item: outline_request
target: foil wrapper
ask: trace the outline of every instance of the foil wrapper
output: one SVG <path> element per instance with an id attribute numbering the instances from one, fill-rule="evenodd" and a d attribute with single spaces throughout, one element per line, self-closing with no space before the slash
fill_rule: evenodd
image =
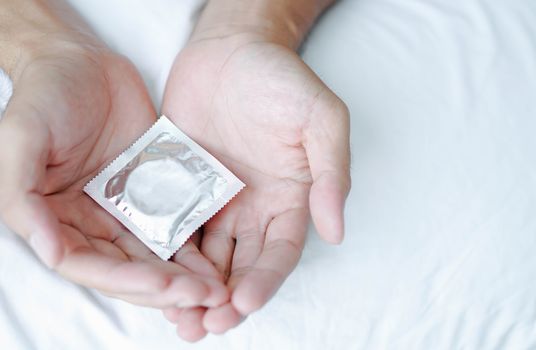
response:
<path id="1" fill-rule="evenodd" d="M 244 187 L 243 183 L 216 159 L 183 133 L 163 115 L 156 124 L 135 143 L 108 166 L 95 178 L 88 183 L 84 189 L 86 193 L 121 222 L 154 252 L 164 260 L 169 259 L 187 240 L 196 230 L 218 211 Z"/>

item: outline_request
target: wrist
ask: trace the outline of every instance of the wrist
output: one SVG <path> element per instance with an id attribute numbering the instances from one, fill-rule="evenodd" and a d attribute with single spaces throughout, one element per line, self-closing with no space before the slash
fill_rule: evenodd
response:
<path id="1" fill-rule="evenodd" d="M 331 4 L 334 0 L 209 0 L 193 33 L 191 41 L 195 42 L 200 40 L 232 37 L 246 37 L 252 40 L 273 42 L 293 49 L 298 48 L 318 16 Z"/>
<path id="2" fill-rule="evenodd" d="M 64 5 L 47 5 L 46 1 L 24 0 L 14 0 L 0 3 L 0 17 L 2 24 L 0 32 L 0 66 L 11 78 L 15 82 L 28 64 L 39 57 L 54 54 L 66 54 L 70 52 L 85 52 L 91 47 L 95 48 L 99 46 L 97 41 L 89 30 L 80 25 L 75 25 L 76 14 L 71 13 Z"/>

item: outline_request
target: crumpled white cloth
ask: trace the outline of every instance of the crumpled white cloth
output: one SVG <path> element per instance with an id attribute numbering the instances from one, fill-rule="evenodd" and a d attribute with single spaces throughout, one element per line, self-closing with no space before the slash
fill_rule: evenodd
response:
<path id="1" fill-rule="evenodd" d="M 329 247 L 311 234 L 299 266 L 270 303 L 236 329 L 223 336 L 210 336 L 192 347 L 180 341 L 158 312 L 127 305 L 71 284 L 43 268 L 21 241 L 4 229 L 0 229 L 0 349 L 256 349 L 435 349 L 505 349 L 527 350 L 536 348 L 536 100 L 536 3 L 532 0 L 342 0 L 320 21 L 302 51 L 306 61 L 348 104 L 352 113 L 353 189 L 347 207 L 347 239 L 341 247 Z M 158 0 L 150 2 L 139 0 L 72 0 L 112 47 L 129 56 L 141 70 L 155 101 L 159 101 L 167 72 L 177 50 L 186 39 L 201 3 L 193 1 Z"/>
<path id="2" fill-rule="evenodd" d="M 4 70 L 0 68 L 0 118 L 1 118 L 13 93 L 12 81 L 11 80 Z"/>

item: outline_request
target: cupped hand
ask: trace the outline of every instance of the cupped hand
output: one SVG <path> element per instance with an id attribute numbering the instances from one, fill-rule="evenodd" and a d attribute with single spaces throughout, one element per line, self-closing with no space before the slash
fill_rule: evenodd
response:
<path id="1" fill-rule="evenodd" d="M 341 243 L 344 231 L 343 208 L 350 187 L 349 164 L 349 118 L 346 106 L 307 66 L 296 53 L 285 47 L 244 35 L 233 35 L 228 37 L 207 39 L 191 42 L 179 55 L 171 72 L 162 111 L 188 134 L 212 153 L 246 183 L 247 187 L 217 215 L 204 226 L 204 233 L 200 246 L 201 253 L 211 260 L 226 281 L 232 293 L 230 302 L 222 306 L 208 309 L 199 307 L 187 309 L 171 308 L 165 311 L 166 318 L 178 324 L 179 336 L 192 341 L 202 338 L 208 332 L 221 333 L 237 325 L 243 318 L 264 305 L 272 296 L 297 264 L 303 248 L 310 214 L 321 237 L 331 243 Z"/>
<path id="2" fill-rule="evenodd" d="M 50 267 L 72 281 L 135 304 L 161 308 L 173 306 L 217 306 L 228 300 L 228 290 L 216 278 L 204 276 L 177 262 L 163 262 L 82 191 L 84 185 L 146 130 L 155 120 L 155 112 L 140 77 L 129 61 L 112 53 L 106 48 L 85 37 L 51 40 L 49 35 L 35 48 L 15 81 L 15 92 L 0 123 L 0 214 L 5 223 L 29 242 L 39 257 Z M 177 261 L 185 260 L 178 255 Z"/>

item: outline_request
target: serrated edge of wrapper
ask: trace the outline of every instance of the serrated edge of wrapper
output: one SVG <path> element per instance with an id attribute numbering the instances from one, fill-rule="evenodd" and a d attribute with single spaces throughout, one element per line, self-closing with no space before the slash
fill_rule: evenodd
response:
<path id="1" fill-rule="evenodd" d="M 220 162 L 182 131 L 165 116 L 161 116 L 158 120 L 133 143 L 121 153 L 84 186 L 84 192 L 102 207 L 148 247 L 152 251 L 163 260 L 167 260 L 177 252 L 199 228 L 219 212 L 244 188 L 245 184 Z M 185 143 L 206 162 L 214 168 L 228 182 L 228 186 L 222 195 L 216 199 L 208 209 L 201 213 L 199 217 L 193 220 L 191 224 L 184 228 L 185 234 L 178 234 L 172 239 L 168 249 L 151 241 L 142 230 L 123 214 L 118 208 L 105 198 L 103 188 L 110 178 L 122 169 L 161 133 L 165 132 L 171 132 Z M 191 231 L 185 229 L 189 227 L 196 227 Z M 157 130 L 165 128 L 161 131 Z"/>
<path id="2" fill-rule="evenodd" d="M 217 206 L 213 207 L 217 210 L 209 211 L 205 211 L 210 214 L 205 219 L 202 214 L 203 219 L 199 225 L 193 230 L 193 232 L 188 235 L 184 235 L 184 239 L 179 240 L 180 243 L 165 260 L 167 260 L 173 256 L 177 251 L 181 249 L 191 236 L 198 230 L 207 222 L 216 215 L 234 198 L 239 194 L 241 190 L 245 188 L 246 185 L 242 183 L 239 184 L 235 184 L 235 186 L 238 185 L 234 190 L 230 192 L 226 199 L 224 201 L 221 206 Z M 217 199 L 220 199 L 226 197 L 223 195 Z M 230 188 L 234 187 L 231 184 Z M 217 200 L 213 203 L 215 203 L 219 200 Z"/>
<path id="3" fill-rule="evenodd" d="M 140 136 L 128 147 L 111 161 L 110 161 L 106 167 L 105 167 L 84 186 L 83 190 L 87 193 L 87 189 L 89 189 L 95 186 L 94 183 L 101 177 L 106 173 L 110 171 L 110 170 L 116 163 L 119 159 L 125 157 L 127 153 L 133 151 L 134 147 L 140 144 L 147 136 L 152 130 L 156 128 L 159 122 L 160 117 L 155 123 Z"/>

